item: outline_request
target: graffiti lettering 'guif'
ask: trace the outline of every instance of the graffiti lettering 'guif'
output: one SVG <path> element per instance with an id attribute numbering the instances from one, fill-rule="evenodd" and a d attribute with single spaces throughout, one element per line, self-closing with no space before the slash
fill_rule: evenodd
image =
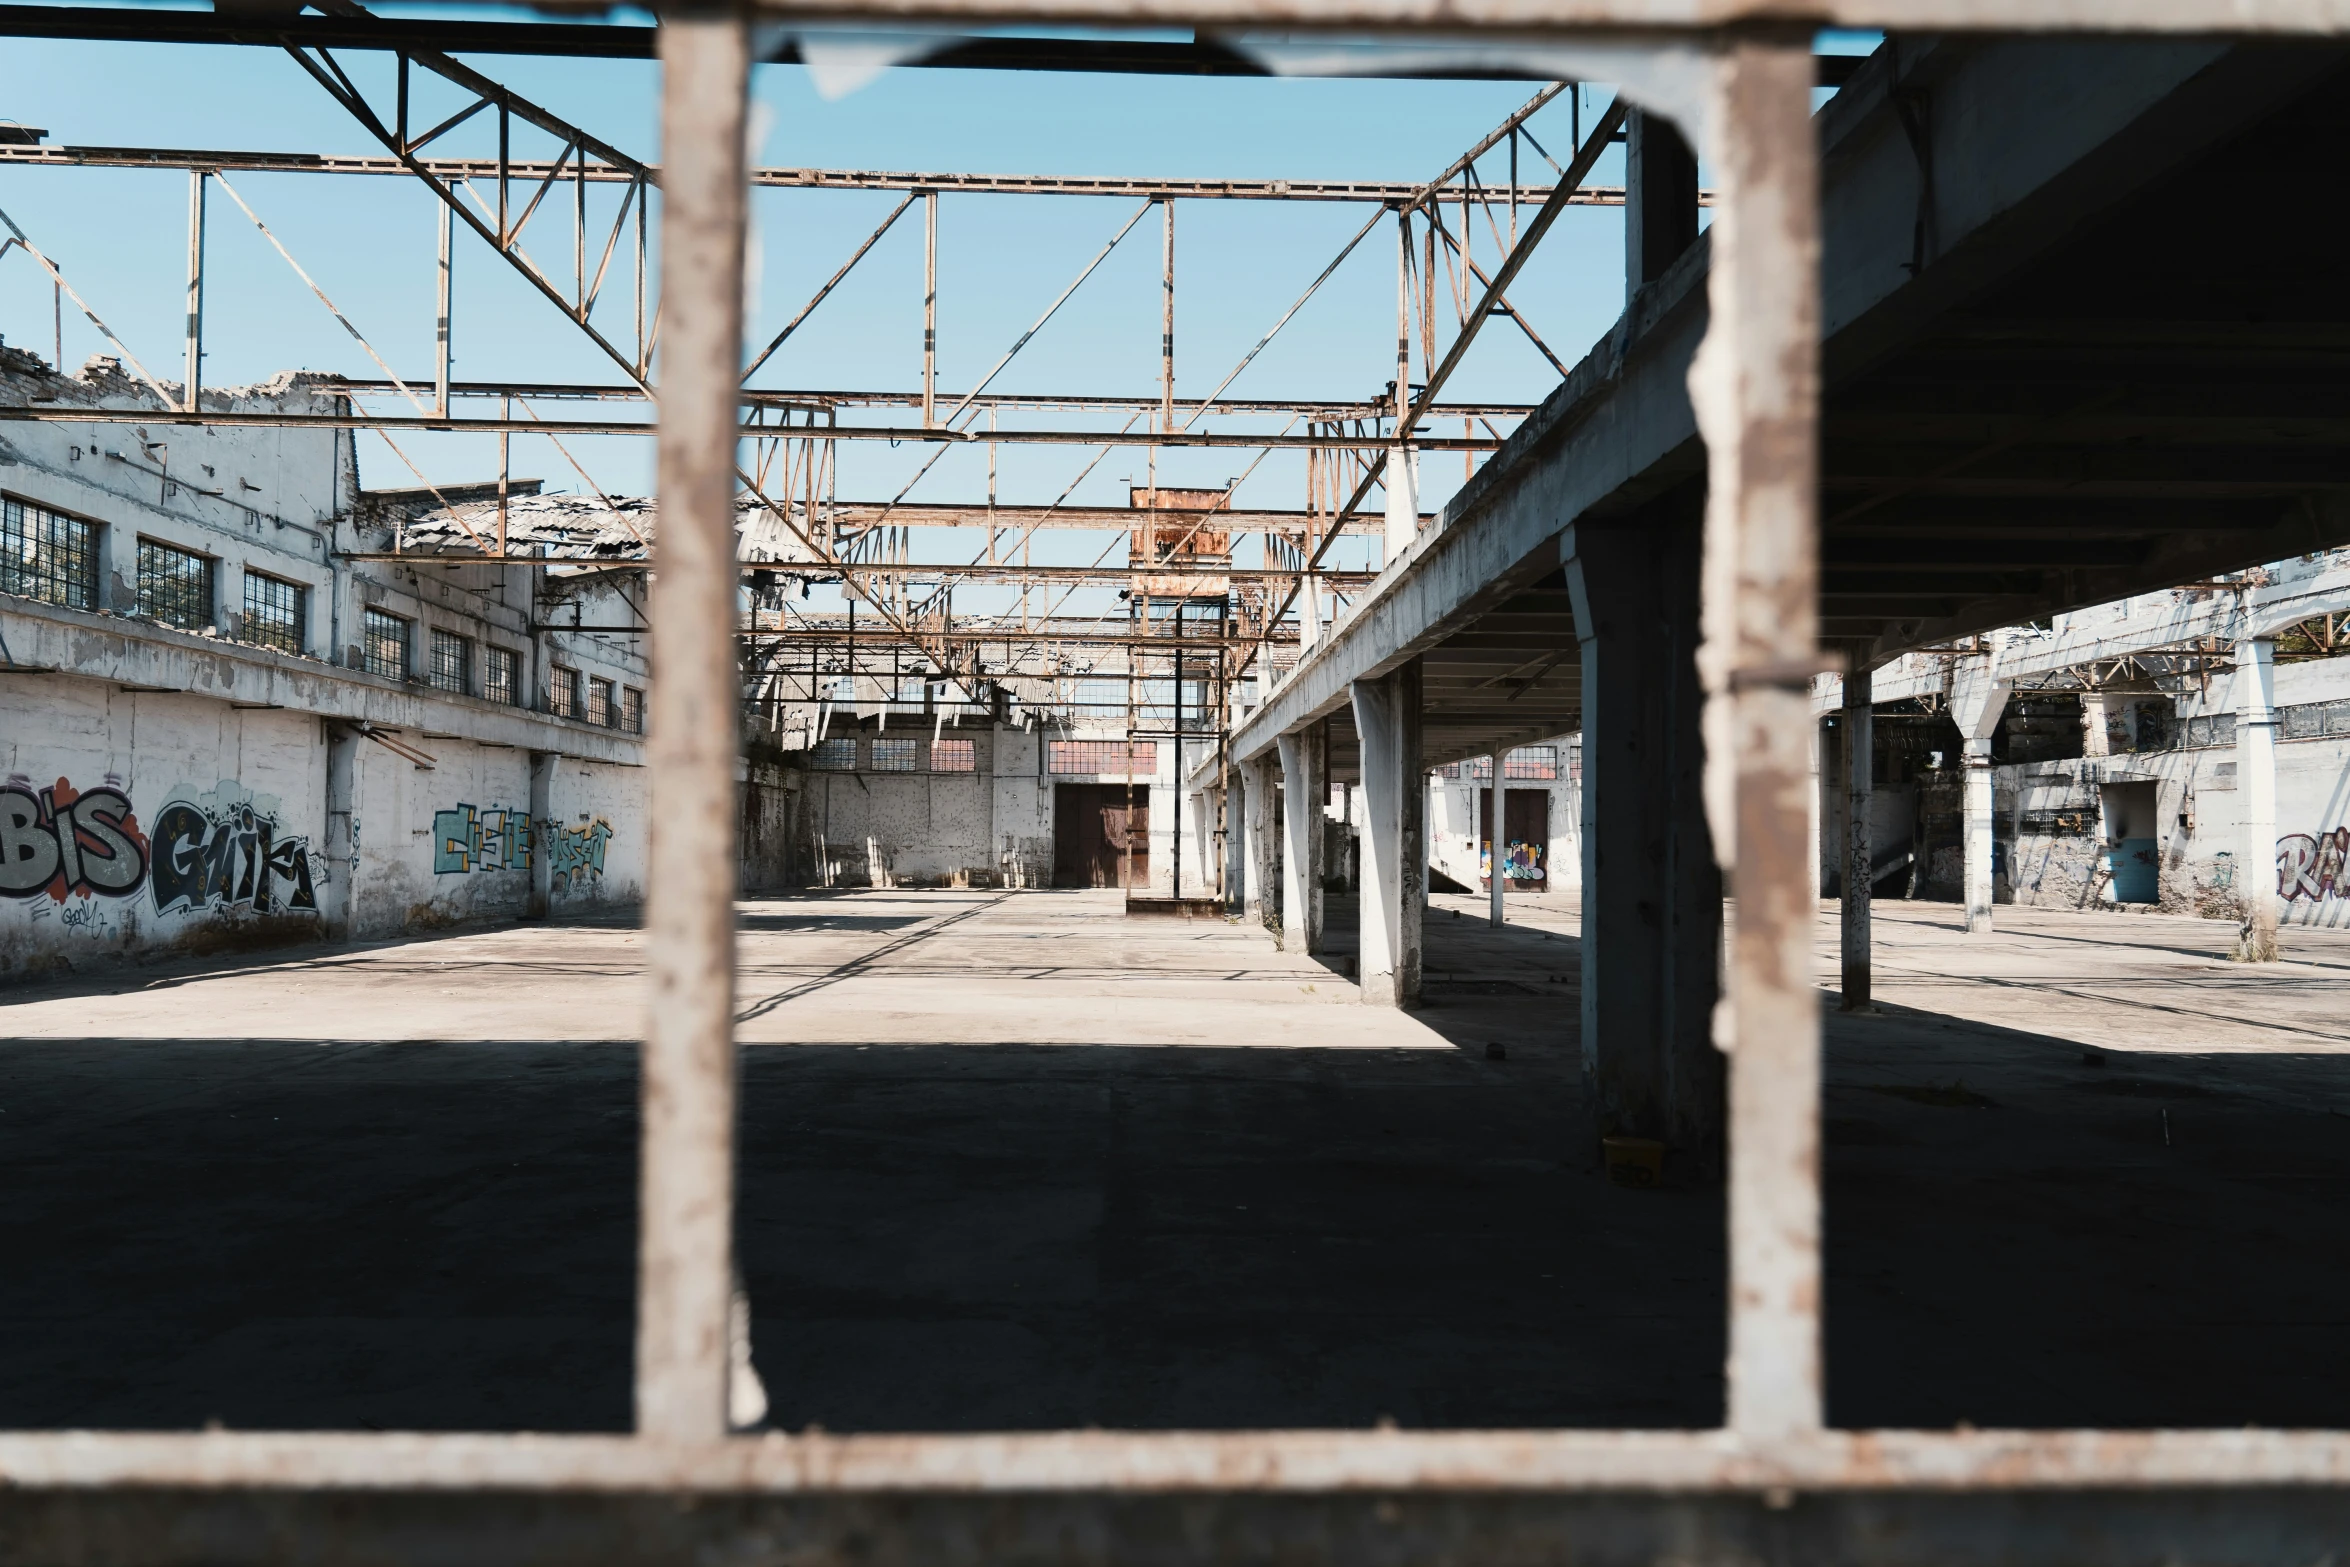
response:
<path id="1" fill-rule="evenodd" d="M 169 801 L 155 819 L 152 889 L 155 907 L 161 913 L 244 906 L 257 914 L 320 912 L 306 837 L 286 834 L 273 800 L 253 797 L 226 783 L 202 797 Z"/>
<path id="2" fill-rule="evenodd" d="M 148 868 L 148 840 L 140 831 L 128 797 L 111 774 L 104 785 L 79 792 L 64 778 L 35 792 L 27 778 L 16 774 L 0 786 L 0 895 L 23 899 L 44 893 L 61 904 L 69 895 L 125 897 L 140 888 Z"/>

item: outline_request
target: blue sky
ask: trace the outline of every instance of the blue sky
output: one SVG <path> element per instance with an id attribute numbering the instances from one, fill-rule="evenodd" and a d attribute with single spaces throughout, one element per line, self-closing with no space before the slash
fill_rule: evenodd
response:
<path id="1" fill-rule="evenodd" d="M 823 101 L 800 66 L 759 67 L 761 163 L 910 170 L 1425 180 L 1531 95 L 1530 83 L 1262 80 L 894 70 L 844 99 Z M 1 117 L 48 128 L 51 142 L 370 153 L 380 149 L 288 56 L 269 49 L 12 40 Z M 187 176 L 161 171 L 0 169 L 0 202 L 156 375 L 179 376 Z M 430 194 L 408 180 L 240 174 L 235 187 L 402 375 L 430 380 L 436 209 Z M 940 389 L 965 392 L 1135 209 L 1125 199 L 946 195 L 940 202 Z M 1357 205 L 1200 201 L 1177 204 L 1177 393 L 1211 389 L 1369 214 Z M 208 229 L 207 384 L 243 384 L 296 366 L 372 376 L 375 368 L 229 201 L 214 192 Z M 757 379 L 764 386 L 904 388 L 920 381 L 920 211 L 909 213 Z M 1150 392 L 1157 380 L 1159 232 L 1151 214 L 995 384 L 1006 391 Z M 1372 236 L 1232 389 L 1234 395 L 1368 396 L 1392 376 L 1395 245 L 1391 223 Z M 612 379 L 600 355 L 478 241 L 460 232 L 457 266 L 457 378 Z M 880 193 L 764 191 L 756 199 L 755 343 L 785 323 L 898 198 Z M 1621 216 L 1610 208 L 1566 213 L 1511 295 L 1571 364 L 1616 318 L 1623 298 Z M 630 153 L 658 156 L 658 69 L 650 63 L 496 57 L 471 62 Z M 1451 390 L 1465 396 L 1538 402 L 1557 376 L 1506 322 L 1491 323 Z M 51 290 L 31 264 L 15 254 L 0 262 L 0 336 L 48 355 Z M 1004 448 L 998 492 L 1006 502 L 1051 500 L 1086 463 L 1093 448 Z M 844 442 L 839 494 L 860 499 L 893 495 L 927 451 Z M 650 488 L 651 443 L 616 437 L 568 443 L 607 491 Z M 416 435 L 400 444 L 437 481 L 489 476 L 496 460 L 487 438 Z M 1258 467 L 1241 496 L 1252 505 L 1302 505 L 1302 462 L 1280 453 Z M 922 482 L 917 498 L 980 499 L 985 456 L 955 451 Z M 1252 455 L 1220 450 L 1165 454 L 1161 482 L 1222 484 Z M 1114 451 L 1073 499 L 1116 503 L 1145 458 Z M 544 441 L 517 438 L 515 470 L 575 489 L 576 475 Z M 530 237 L 541 263 L 569 271 L 568 214 L 550 210 Z M 413 483 L 391 452 L 369 438 L 361 455 L 369 485 Z M 1569 111 L 1563 97 L 1532 122 L 1553 156 L 1566 157 Z M 70 366 L 105 346 L 69 306 L 63 345 Z M 1425 499 L 1440 500 L 1462 476 L 1457 456 L 1430 454 Z M 629 335 L 627 283 L 617 280 L 597 316 L 619 340 Z M 487 116 L 449 141 L 450 152 L 488 152 Z M 362 85 L 390 80 L 384 57 L 351 55 Z M 1621 179 L 1614 151 L 1594 179 Z"/>

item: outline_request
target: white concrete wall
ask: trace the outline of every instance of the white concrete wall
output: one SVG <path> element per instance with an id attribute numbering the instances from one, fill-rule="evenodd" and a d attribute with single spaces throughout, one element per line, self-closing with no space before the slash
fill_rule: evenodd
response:
<path id="1" fill-rule="evenodd" d="M 2350 927 L 2350 737 L 2277 741 L 2276 750 L 2278 845 L 2276 863 L 2254 869 L 2239 866 L 2236 759 L 2233 748 L 2203 748 L 1997 768 L 1996 816 L 2005 849 L 2002 888 L 2012 887 L 2016 902 L 2051 909 L 2110 905 L 2111 889 L 2096 871 L 2105 836 L 2101 783 L 2151 780 L 2157 787 L 2162 907 L 2165 911 L 2237 918 L 2237 878 L 2245 873 L 2275 876 L 2286 924 Z"/>
<path id="2" fill-rule="evenodd" d="M 966 725 L 945 735 L 974 741 L 975 773 L 872 771 L 873 740 L 896 737 L 893 731 L 835 729 L 828 738 L 856 738 L 859 768 L 852 772 L 810 770 L 805 774 L 796 857 L 808 882 L 822 886 L 1049 886 L 1052 862 L 1051 781 L 1038 779 L 1038 737 L 1024 730 Z"/>
<path id="3" fill-rule="evenodd" d="M 434 759 L 430 771 L 380 744 L 359 745 L 353 785 L 357 855 L 332 864 L 326 856 L 329 720 L 318 713 L 249 705 L 193 692 L 126 689 L 118 683 L 59 674 L 0 676 L 0 983 L 121 961 L 316 940 L 335 896 L 350 893 L 354 937 L 384 937 L 522 916 L 527 905 L 530 857 L 550 853 L 557 871 L 550 908 L 557 917 L 634 904 L 644 893 L 645 769 L 604 760 L 561 757 L 555 764 L 553 823 L 528 823 L 530 750 L 447 739 L 405 741 Z M 428 703 L 444 725 L 463 721 L 456 703 Z M 61 811 L 71 818 L 72 858 L 60 843 Z"/>

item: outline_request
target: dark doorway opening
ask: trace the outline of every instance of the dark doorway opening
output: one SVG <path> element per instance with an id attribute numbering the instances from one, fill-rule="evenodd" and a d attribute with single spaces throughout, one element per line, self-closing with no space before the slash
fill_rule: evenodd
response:
<path id="1" fill-rule="evenodd" d="M 1054 886 L 1065 888 L 1149 886 L 1149 787 L 1140 785 L 1060 783 L 1054 786 Z"/>
<path id="2" fill-rule="evenodd" d="M 1505 789 L 1503 809 L 1503 835 L 1500 860 L 1506 891 L 1536 892 L 1547 891 L 1550 792 L 1546 789 Z M 1490 890 L 1494 864 L 1493 788 L 1480 790 L 1481 890 Z"/>

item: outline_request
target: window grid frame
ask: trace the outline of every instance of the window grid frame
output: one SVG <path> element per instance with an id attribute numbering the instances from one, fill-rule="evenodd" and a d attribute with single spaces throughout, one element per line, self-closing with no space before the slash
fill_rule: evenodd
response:
<path id="1" fill-rule="evenodd" d="M 159 540 L 142 537 L 137 542 L 135 574 L 136 614 L 175 629 L 200 631 L 217 627 L 216 591 L 218 563 L 215 558 Z"/>
<path id="2" fill-rule="evenodd" d="M 616 728 L 618 721 L 615 682 L 605 677 L 588 676 L 585 682 L 585 704 L 583 712 L 584 721 L 597 727 Z"/>
<path id="3" fill-rule="evenodd" d="M 869 770 L 876 772 L 899 773 L 913 773 L 923 771 L 922 741 L 907 737 L 876 737 L 871 743 Z"/>
<path id="4" fill-rule="evenodd" d="M 100 524 L 11 496 L 0 497 L 0 592 L 73 609 L 93 611 L 97 608 Z"/>
<path id="5" fill-rule="evenodd" d="M 561 664 L 550 664 L 547 698 L 547 711 L 554 716 L 576 719 L 580 716 L 584 698 L 581 670 Z"/>
<path id="6" fill-rule="evenodd" d="M 413 653 L 413 620 L 370 606 L 362 613 L 362 666 L 365 672 L 404 682 L 409 678 Z M 396 647 L 396 657 L 385 657 L 385 647 Z"/>
<path id="7" fill-rule="evenodd" d="M 943 738 L 931 743 L 929 750 L 929 770 L 935 773 L 964 775 L 976 773 L 976 742 L 969 738 Z"/>
<path id="8" fill-rule="evenodd" d="M 473 640 L 459 633 L 436 627 L 429 631 L 426 675 L 428 686 L 450 694 L 467 695 L 472 694 Z"/>
<path id="9" fill-rule="evenodd" d="M 857 740 L 853 737 L 835 736 L 818 742 L 809 749 L 809 770 L 827 772 L 855 772 L 857 764 Z"/>
<path id="10" fill-rule="evenodd" d="M 482 699 L 501 705 L 520 705 L 520 656 L 513 650 L 490 645 L 484 648 Z"/>
<path id="11" fill-rule="evenodd" d="M 308 624 L 309 588 L 301 583 L 248 569 L 243 572 L 240 638 L 298 656 L 305 653 Z"/>

